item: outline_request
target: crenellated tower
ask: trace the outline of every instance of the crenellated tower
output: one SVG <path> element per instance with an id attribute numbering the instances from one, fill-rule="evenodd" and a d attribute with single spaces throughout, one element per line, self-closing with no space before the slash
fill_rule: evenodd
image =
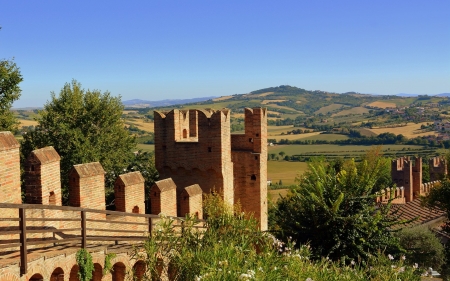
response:
<path id="1" fill-rule="evenodd" d="M 266 109 L 260 108 L 253 108 L 255 109 L 245 108 L 245 134 L 235 134 L 231 135 L 231 145 L 232 159 L 234 166 L 234 195 L 235 201 L 240 203 L 245 211 L 252 213 L 259 222 L 262 230 L 267 230 L 267 113 Z"/>
<path id="2" fill-rule="evenodd" d="M 430 180 L 431 182 L 435 181 L 440 180 L 446 175 L 447 175 L 447 165 L 445 157 L 440 156 L 442 157 L 434 157 L 429 159 L 429 168 Z"/>

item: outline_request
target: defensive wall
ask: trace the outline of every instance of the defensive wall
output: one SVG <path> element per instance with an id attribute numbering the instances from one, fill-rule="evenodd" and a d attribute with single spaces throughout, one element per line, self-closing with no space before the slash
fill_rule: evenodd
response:
<path id="1" fill-rule="evenodd" d="M 379 197 L 377 199 L 378 202 L 385 202 L 392 198 L 393 199 L 392 204 L 404 204 L 420 198 L 420 196 L 424 196 L 428 194 L 431 188 L 437 185 L 442 178 L 447 174 L 447 165 L 444 157 L 434 157 L 429 159 L 429 166 L 430 182 L 422 183 L 423 172 L 422 165 L 422 158 L 419 157 L 412 159 L 408 157 L 401 157 L 391 161 L 391 177 L 396 186 L 391 188 L 387 188 L 381 192 Z"/>
<path id="2" fill-rule="evenodd" d="M 263 108 L 245 108 L 245 132 L 241 134 L 231 134 L 230 125 L 231 113 L 229 109 L 215 110 L 200 110 L 196 109 L 182 110 L 176 109 L 166 112 L 154 111 L 155 140 L 155 163 L 161 179 L 171 178 L 177 187 L 176 193 L 178 197 L 177 204 L 178 215 L 181 215 L 183 190 L 189 186 L 198 185 L 205 194 L 214 190 L 222 195 L 225 201 L 231 204 L 240 203 L 244 212 L 253 214 L 260 224 L 261 230 L 267 230 L 267 111 Z M 175 210 L 173 203 L 169 203 L 171 209 Z"/>
<path id="3" fill-rule="evenodd" d="M 23 167 L 25 192 L 23 205 L 21 195 L 19 143 L 10 132 L 0 132 L 0 281 L 13 280 L 78 280 L 76 274 L 75 249 L 84 248 L 92 249 L 96 267 L 96 272 L 93 280 L 123 280 L 124 272 L 135 269 L 139 261 L 132 258 L 129 251 L 119 251 L 114 264 L 118 273 L 102 275 L 104 258 L 113 244 L 129 245 L 138 241 L 143 242 L 148 236 L 161 213 L 170 216 L 191 214 L 202 219 L 202 191 L 198 185 L 189 186 L 181 191 L 182 201 L 180 205 L 181 209 L 177 211 L 177 192 L 168 193 L 167 190 L 176 191 L 177 187 L 172 181 L 159 192 L 165 196 L 150 196 L 154 206 L 164 206 L 151 215 L 145 215 L 144 179 L 139 171 L 118 176 L 114 186 L 116 211 L 105 211 L 105 196 L 104 171 L 100 163 L 96 162 L 74 165 L 69 174 L 69 207 L 61 206 L 60 157 L 53 147 L 46 147 L 32 151 L 28 156 Z M 151 190 L 153 194 L 157 194 L 162 181 L 157 181 Z M 169 201 L 175 206 L 175 211 L 167 209 Z M 34 253 L 38 253 L 43 248 L 50 249 L 39 255 Z M 24 256 L 31 258 L 23 260 Z"/>

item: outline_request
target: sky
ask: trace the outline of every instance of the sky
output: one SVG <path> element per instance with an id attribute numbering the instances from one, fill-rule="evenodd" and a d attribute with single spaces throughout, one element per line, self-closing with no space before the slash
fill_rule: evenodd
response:
<path id="1" fill-rule="evenodd" d="M 241 94 L 268 87 L 289 85 L 311 90 L 321 90 L 340 93 L 350 91 L 375 94 L 396 94 L 400 93 L 429 94 L 450 93 L 450 0 L 331 1 L 320 0 L 308 1 L 253 1 L 249 0 L 229 1 L 166 0 L 94 1 L 62 1 L 58 0 L 24 1 L 0 0 L 0 59 L 14 59 L 23 76 L 21 98 L 14 103 L 14 107 L 40 107 L 49 100 L 51 91 L 58 94 L 63 86 L 75 79 L 86 89 L 108 91 L 114 96 L 121 95 L 122 100 L 138 99 L 151 100 L 176 99 Z"/>

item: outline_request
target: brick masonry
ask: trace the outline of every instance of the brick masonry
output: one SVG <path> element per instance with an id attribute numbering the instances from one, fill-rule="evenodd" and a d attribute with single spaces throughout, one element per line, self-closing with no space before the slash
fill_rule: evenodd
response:
<path id="1" fill-rule="evenodd" d="M 198 184 L 205 194 L 214 191 L 219 192 L 227 203 L 231 204 L 240 203 L 244 211 L 254 216 L 259 221 L 262 230 L 267 230 L 267 118 L 266 109 L 258 108 L 251 109 L 247 108 L 245 112 L 245 134 L 231 135 L 230 126 L 230 109 L 214 110 L 181 110 L 175 109 L 168 112 L 154 111 L 155 125 L 155 163 L 161 179 L 171 178 L 177 187 L 177 193 L 181 194 L 185 187 Z"/>

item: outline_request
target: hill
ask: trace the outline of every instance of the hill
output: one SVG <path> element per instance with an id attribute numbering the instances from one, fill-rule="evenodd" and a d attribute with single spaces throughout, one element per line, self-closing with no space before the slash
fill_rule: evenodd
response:
<path id="1" fill-rule="evenodd" d="M 156 101 L 151 101 L 138 99 L 134 99 L 121 102 L 123 103 L 125 107 L 130 108 L 146 108 L 161 107 L 174 105 L 190 103 L 206 101 L 207 100 L 213 99 L 216 97 L 214 96 L 210 96 L 208 97 L 204 97 L 188 99 L 168 99 Z"/>

